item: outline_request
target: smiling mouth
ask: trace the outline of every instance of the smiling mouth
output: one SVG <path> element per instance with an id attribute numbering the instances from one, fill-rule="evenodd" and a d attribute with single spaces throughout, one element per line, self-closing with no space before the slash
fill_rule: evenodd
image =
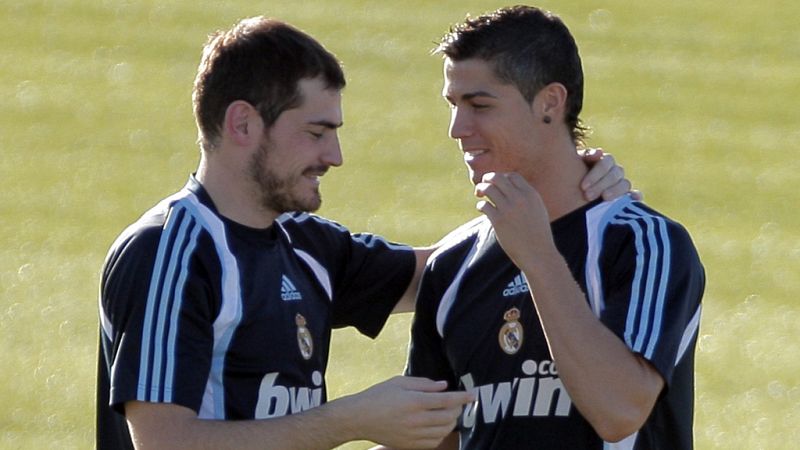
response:
<path id="1" fill-rule="evenodd" d="M 471 161 L 471 160 L 476 158 L 481 155 L 488 152 L 488 150 L 484 149 L 476 149 L 472 150 L 464 151 L 464 160 L 467 161 Z"/>
<path id="2" fill-rule="evenodd" d="M 319 180 L 319 178 L 325 175 L 329 167 L 319 166 L 318 167 L 314 167 L 306 169 L 303 173 L 304 176 L 315 180 Z"/>

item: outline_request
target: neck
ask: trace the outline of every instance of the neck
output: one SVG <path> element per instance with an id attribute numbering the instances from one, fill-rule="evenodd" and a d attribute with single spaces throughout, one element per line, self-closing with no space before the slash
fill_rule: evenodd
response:
<path id="1" fill-rule="evenodd" d="M 544 203 L 551 222 L 587 204 L 579 184 L 588 171 L 587 167 L 577 153 L 575 145 L 570 140 L 553 148 L 546 161 L 538 168 L 536 178 L 528 180 L 539 193 Z"/>
<path id="2" fill-rule="evenodd" d="M 212 155 L 202 152 L 195 179 L 203 186 L 221 215 L 240 224 L 254 228 L 265 228 L 270 226 L 280 214 L 265 207 L 258 201 L 258 192 L 246 171 L 245 166 L 233 164 L 221 155 L 217 154 Z M 223 149 L 219 149 L 214 151 L 222 153 Z"/>

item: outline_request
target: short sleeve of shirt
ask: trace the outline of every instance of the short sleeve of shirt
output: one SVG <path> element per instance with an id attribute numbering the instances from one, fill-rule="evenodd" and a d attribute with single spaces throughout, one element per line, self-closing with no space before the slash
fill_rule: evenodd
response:
<path id="1" fill-rule="evenodd" d="M 606 304 L 600 319 L 624 341 L 629 348 L 651 362 L 669 385 L 674 369 L 696 336 L 700 312 L 700 304 L 705 282 L 704 271 L 690 237 L 683 227 L 661 216 L 649 216 L 620 222 L 608 228 L 601 263 L 606 268 L 604 278 Z"/>
<path id="2" fill-rule="evenodd" d="M 354 326 L 363 334 L 374 337 L 379 333 L 392 310 L 408 287 L 415 270 L 415 255 L 411 247 L 390 242 L 376 235 L 364 233 L 353 234 L 337 223 L 314 215 L 296 214 L 280 222 L 289 235 L 295 250 L 310 255 L 311 259 L 301 256 L 304 261 L 313 265 L 318 263 L 320 267 L 312 267 L 318 278 L 328 283 L 333 304 L 332 327 Z"/>
<path id="3" fill-rule="evenodd" d="M 110 366 L 110 405 L 120 413 L 125 402 L 132 400 L 180 404 L 196 411 L 200 408 L 211 361 L 213 342 L 212 321 L 215 313 L 209 284 L 206 275 L 209 270 L 195 250 L 207 239 L 199 230 L 177 227 L 168 228 L 162 233 L 159 226 L 141 228 L 127 238 L 116 243 L 106 261 L 101 284 L 101 317 L 104 355 Z"/>
<path id="4" fill-rule="evenodd" d="M 448 362 L 443 340 L 437 329 L 436 320 L 436 315 L 443 291 L 436 290 L 435 274 L 432 274 L 428 265 L 422 279 L 416 302 L 416 309 L 412 324 L 408 356 L 405 372 L 406 375 L 448 381 L 448 389 L 457 389 L 458 381 Z"/>

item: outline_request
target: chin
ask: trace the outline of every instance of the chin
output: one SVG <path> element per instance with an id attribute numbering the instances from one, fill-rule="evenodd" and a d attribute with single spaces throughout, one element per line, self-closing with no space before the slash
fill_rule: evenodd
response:
<path id="1" fill-rule="evenodd" d="M 320 196 L 318 194 L 299 203 L 302 205 L 302 211 L 307 212 L 316 212 L 321 206 L 322 201 Z"/>
<path id="2" fill-rule="evenodd" d="M 321 195 L 318 189 L 296 189 L 291 196 L 291 201 L 294 206 L 296 211 L 309 212 L 316 212 L 321 206 Z"/>
<path id="3" fill-rule="evenodd" d="M 305 211 L 311 213 L 316 212 L 321 206 L 321 200 L 320 200 L 310 204 L 309 204 Z"/>
<path id="4" fill-rule="evenodd" d="M 477 185 L 477 184 L 482 182 L 483 176 L 487 173 L 492 172 L 492 169 L 486 170 L 478 170 L 474 168 L 467 166 L 469 167 L 468 174 L 473 185 Z"/>
<path id="5" fill-rule="evenodd" d="M 473 185 L 475 185 L 480 181 L 480 177 L 479 174 L 474 171 L 470 169 L 469 171 L 468 169 L 468 177 Z M 476 183 L 476 179 L 478 180 Z"/>

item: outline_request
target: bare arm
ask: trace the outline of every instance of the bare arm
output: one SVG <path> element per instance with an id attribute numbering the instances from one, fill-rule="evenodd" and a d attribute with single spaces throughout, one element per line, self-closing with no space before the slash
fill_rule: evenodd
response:
<path id="1" fill-rule="evenodd" d="M 501 244 L 506 252 L 529 280 L 533 301 L 541 322 L 551 353 L 558 368 L 559 375 L 576 406 L 604 440 L 617 441 L 626 437 L 640 428 L 649 415 L 664 385 L 661 375 L 644 359 L 635 354 L 592 313 L 582 291 L 573 278 L 566 263 L 553 242 L 548 216 L 540 195 L 519 175 L 491 175 L 475 188 L 480 196 L 487 196 L 495 205 L 482 201 L 478 207 L 491 220 Z"/>
<path id="2" fill-rule="evenodd" d="M 196 413 L 191 409 L 174 404 L 135 402 L 126 402 L 126 416 L 134 445 L 138 449 L 214 449 L 237 448 L 243 449 L 258 448 L 293 449 L 325 449 L 332 448 L 349 440 L 347 427 L 337 421 L 326 419 L 326 411 L 320 407 L 300 415 L 253 421 L 223 421 L 198 419 Z"/>
<path id="3" fill-rule="evenodd" d="M 648 417 L 664 385 L 662 377 L 646 360 L 635 354 L 615 335 L 597 319 L 588 307 L 583 293 L 573 278 L 562 256 L 554 247 L 536 257 L 518 263 L 533 288 L 531 292 L 552 354 L 562 380 L 575 404 L 603 439 L 614 442 L 626 437 L 640 428 Z"/>
<path id="4" fill-rule="evenodd" d="M 299 414 L 262 420 L 234 421 L 208 420 L 199 419 L 194 411 L 179 405 L 137 402 L 126 402 L 126 416 L 136 449 L 261 449 L 302 450 L 329 449 L 352 440 L 365 439 L 401 448 L 430 448 L 436 445 L 453 429 L 463 404 L 473 401 L 472 395 L 465 392 L 438 392 L 446 388 L 446 384 L 421 378 L 395 377 L 359 393 L 341 398 Z"/>
<path id="5" fill-rule="evenodd" d="M 437 248 L 438 244 L 428 247 L 418 247 L 413 249 L 416 257 L 416 263 L 415 272 L 404 294 L 398 302 L 392 312 L 393 313 L 413 312 L 415 307 L 415 300 L 421 277 L 425 267 L 426 262 L 431 253 Z"/>

